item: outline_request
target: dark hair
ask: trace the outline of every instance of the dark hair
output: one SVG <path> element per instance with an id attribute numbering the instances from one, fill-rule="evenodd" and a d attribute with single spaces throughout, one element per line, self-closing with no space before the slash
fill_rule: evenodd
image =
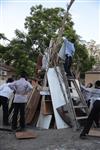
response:
<path id="1" fill-rule="evenodd" d="M 95 88 L 100 88 L 100 80 L 97 80 L 95 83 Z"/>
<path id="2" fill-rule="evenodd" d="M 8 78 L 6 82 L 6 83 L 10 83 L 14 81 L 13 78 Z"/>
<path id="3" fill-rule="evenodd" d="M 22 72 L 21 72 L 20 76 L 23 78 L 27 79 L 27 75 L 25 71 L 24 71 Z"/>
<path id="4" fill-rule="evenodd" d="M 76 40 L 74 39 L 76 38 L 72 38 L 71 41 L 73 43 L 75 43 Z"/>

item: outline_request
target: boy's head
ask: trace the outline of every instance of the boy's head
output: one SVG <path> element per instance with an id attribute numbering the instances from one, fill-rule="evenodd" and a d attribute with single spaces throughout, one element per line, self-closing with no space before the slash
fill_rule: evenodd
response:
<path id="1" fill-rule="evenodd" d="M 92 83 L 88 83 L 86 87 L 89 88 L 90 88 L 94 85 Z"/>
<path id="2" fill-rule="evenodd" d="M 100 88 L 100 80 L 97 80 L 95 83 L 95 88 Z"/>
<path id="3" fill-rule="evenodd" d="M 24 72 L 21 72 L 20 76 L 22 77 L 20 78 L 25 78 L 26 80 L 27 76 L 25 71 L 23 71 Z"/>
<path id="4" fill-rule="evenodd" d="M 14 81 L 13 78 L 8 78 L 6 82 L 6 83 L 10 83 Z"/>

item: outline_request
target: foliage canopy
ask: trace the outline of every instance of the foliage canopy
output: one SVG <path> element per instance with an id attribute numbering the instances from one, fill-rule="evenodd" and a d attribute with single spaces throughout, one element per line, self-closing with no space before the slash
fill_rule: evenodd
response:
<path id="1" fill-rule="evenodd" d="M 27 34 L 17 29 L 16 28 L 15 33 L 16 37 L 6 46 L 4 46 L 0 45 L 0 54 L 7 64 L 14 66 L 16 69 L 17 74 L 19 74 L 21 70 L 26 70 L 26 71 L 29 76 L 33 76 L 34 74 L 34 69 L 38 53 L 41 52 L 43 53 L 44 51 L 49 45 L 51 38 L 57 38 L 58 34 L 58 30 L 61 28 L 62 22 L 63 17 L 65 13 L 65 10 L 61 8 L 43 8 L 42 4 L 34 7 L 31 7 L 30 12 L 30 16 L 26 17 L 25 22 L 25 29 L 27 30 Z M 86 46 L 80 42 L 80 36 L 77 35 L 75 30 L 74 29 L 74 21 L 73 23 L 70 13 L 65 23 L 65 29 L 63 35 L 67 37 L 70 41 L 74 41 L 75 46 L 76 50 L 76 53 L 74 57 L 74 64 L 78 64 L 74 67 L 77 68 L 78 72 L 84 73 L 86 71 L 90 69 L 95 62 L 93 58 L 94 57 L 89 57 Z M 0 34 L 2 38 L 6 40 L 5 36 L 2 34 Z"/>

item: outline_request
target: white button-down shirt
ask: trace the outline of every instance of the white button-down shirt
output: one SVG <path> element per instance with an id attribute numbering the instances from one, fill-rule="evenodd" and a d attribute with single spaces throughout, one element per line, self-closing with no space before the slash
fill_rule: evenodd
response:
<path id="1" fill-rule="evenodd" d="M 10 100 L 11 99 L 13 95 L 13 91 L 9 86 L 10 83 L 4 83 L 4 84 L 0 86 L 0 96 L 3 96 L 9 99 Z"/>
<path id="2" fill-rule="evenodd" d="M 74 44 L 69 41 L 65 38 L 64 37 L 64 41 L 58 54 L 58 55 L 61 59 L 65 60 L 65 55 L 67 55 L 73 57 L 74 53 L 75 53 L 75 49 Z"/>
<path id="3" fill-rule="evenodd" d="M 94 88 L 95 87 L 89 88 L 87 88 L 81 85 L 81 88 L 84 93 L 85 91 L 88 96 L 88 99 L 91 99 L 93 102 L 97 100 L 100 100 L 100 89 Z"/>
<path id="4" fill-rule="evenodd" d="M 26 103 L 28 98 L 28 94 L 27 96 L 28 92 L 30 92 L 31 91 L 33 87 L 32 86 L 30 83 L 23 78 L 18 79 L 20 80 L 15 81 L 9 85 L 14 91 L 15 89 L 15 94 L 14 103 Z"/>

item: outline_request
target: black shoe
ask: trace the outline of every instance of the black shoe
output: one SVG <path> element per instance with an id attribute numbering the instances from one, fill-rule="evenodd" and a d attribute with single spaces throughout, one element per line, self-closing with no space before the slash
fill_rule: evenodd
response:
<path id="1" fill-rule="evenodd" d="M 10 124 L 8 123 L 3 123 L 3 126 L 10 126 Z"/>
<path id="2" fill-rule="evenodd" d="M 14 131 L 14 133 L 17 129 L 17 127 L 12 127 L 12 131 Z"/>
<path id="3" fill-rule="evenodd" d="M 70 75 L 66 76 L 69 78 L 67 79 L 74 79 L 74 77 L 72 76 L 68 76 Z"/>
<path id="4" fill-rule="evenodd" d="M 87 139 L 87 138 L 86 134 L 80 134 L 80 139 Z"/>
<path id="5" fill-rule="evenodd" d="M 25 131 L 25 128 L 20 128 L 16 129 L 16 132 L 20 132 Z"/>
<path id="6" fill-rule="evenodd" d="M 100 125 L 96 125 L 96 128 L 100 128 Z"/>

